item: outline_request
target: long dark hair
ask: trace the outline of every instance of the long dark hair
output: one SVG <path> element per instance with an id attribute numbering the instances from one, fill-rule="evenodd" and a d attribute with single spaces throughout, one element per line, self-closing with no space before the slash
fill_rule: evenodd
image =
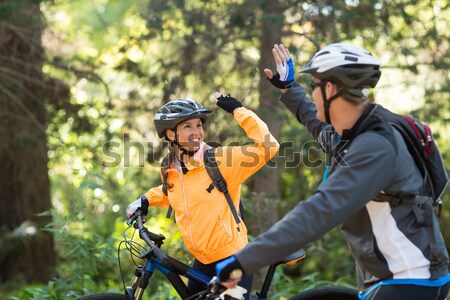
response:
<path id="1" fill-rule="evenodd" d="M 169 148 L 170 149 L 168 154 L 164 158 L 161 163 L 161 173 L 162 177 L 163 185 L 168 191 L 170 189 L 174 186 L 168 182 L 168 170 L 174 161 L 175 157 L 175 151 L 172 145 L 170 145 Z"/>

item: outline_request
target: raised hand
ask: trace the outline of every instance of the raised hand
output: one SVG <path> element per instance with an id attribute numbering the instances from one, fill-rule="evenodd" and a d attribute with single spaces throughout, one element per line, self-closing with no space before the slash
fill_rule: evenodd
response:
<path id="1" fill-rule="evenodd" d="M 234 98 L 229 95 L 229 94 L 225 96 L 222 94 L 218 92 L 217 91 L 214 95 L 216 104 L 223 109 L 228 112 L 232 114 L 233 114 L 234 110 L 242 106 L 241 102 Z"/>
<path id="2" fill-rule="evenodd" d="M 277 73 L 274 75 L 270 69 L 263 69 L 269 81 L 276 87 L 280 89 L 285 90 L 296 85 L 294 81 L 294 74 L 295 76 L 293 60 L 290 55 L 289 50 L 282 45 L 275 44 L 272 50 L 273 55 L 275 60 Z"/>

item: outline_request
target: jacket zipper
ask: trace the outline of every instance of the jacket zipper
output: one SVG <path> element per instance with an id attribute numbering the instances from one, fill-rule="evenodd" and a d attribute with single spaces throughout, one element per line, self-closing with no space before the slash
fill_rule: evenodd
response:
<path id="1" fill-rule="evenodd" d="M 185 192 L 184 181 L 183 176 L 180 172 L 180 180 L 181 180 L 183 196 L 185 213 L 188 220 L 189 226 L 189 233 L 192 245 L 197 252 L 200 253 L 200 252 L 195 244 L 192 233 L 192 223 L 189 216 L 187 206 L 187 200 Z"/>
<path id="2" fill-rule="evenodd" d="M 223 219 L 222 214 L 222 212 L 219 213 L 220 219 L 220 220 L 226 232 L 228 237 L 231 238 L 231 234 L 229 229 L 227 228 L 226 224 Z"/>

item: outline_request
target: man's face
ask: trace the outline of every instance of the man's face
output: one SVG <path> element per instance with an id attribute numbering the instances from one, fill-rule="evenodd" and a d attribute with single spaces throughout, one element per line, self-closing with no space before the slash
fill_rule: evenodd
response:
<path id="1" fill-rule="evenodd" d="M 312 82 L 310 83 L 311 91 L 311 96 L 316 106 L 317 111 L 316 118 L 324 123 L 326 120 L 324 111 L 323 98 L 320 86 L 322 84 L 319 79 L 315 78 L 314 78 Z"/>

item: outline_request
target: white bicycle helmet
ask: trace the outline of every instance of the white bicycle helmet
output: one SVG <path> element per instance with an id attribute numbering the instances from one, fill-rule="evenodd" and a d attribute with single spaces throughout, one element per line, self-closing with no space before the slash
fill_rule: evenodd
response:
<path id="1" fill-rule="evenodd" d="M 380 61 L 371 55 L 368 51 L 352 45 L 341 43 L 336 43 L 328 45 L 316 53 L 311 60 L 300 72 L 313 74 L 311 75 L 322 80 L 328 80 L 333 82 L 340 83 L 345 87 L 348 93 L 358 96 L 363 96 L 362 89 L 376 86 L 380 77 L 381 73 L 379 69 L 381 65 Z"/>
<path id="2" fill-rule="evenodd" d="M 207 114 L 212 113 L 212 110 L 207 109 L 202 105 L 192 100 L 188 99 L 178 99 L 171 101 L 166 104 L 158 110 L 154 117 L 154 122 L 159 138 L 166 137 L 165 131 L 169 129 L 173 130 L 177 125 L 187 120 L 194 118 L 200 118 L 204 124 L 207 120 Z"/>

